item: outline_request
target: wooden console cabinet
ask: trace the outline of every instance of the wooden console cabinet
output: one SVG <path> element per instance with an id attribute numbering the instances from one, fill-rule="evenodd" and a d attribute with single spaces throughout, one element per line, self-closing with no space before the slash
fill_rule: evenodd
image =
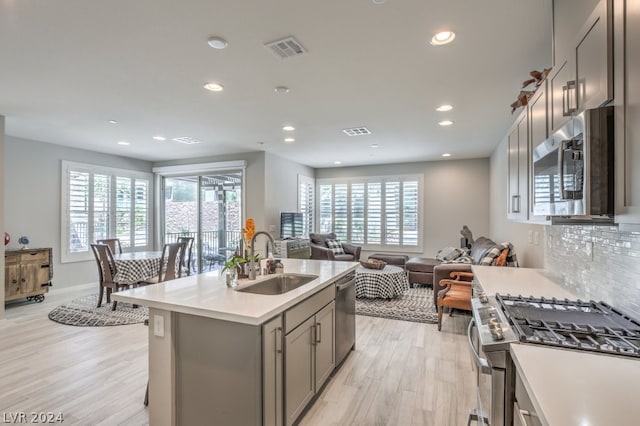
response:
<path id="1" fill-rule="evenodd" d="M 52 262 L 52 248 L 39 248 L 37 249 L 11 250 L 5 252 L 5 301 L 23 298 L 41 303 L 44 299 L 44 295 L 48 290 L 53 275 Z"/>

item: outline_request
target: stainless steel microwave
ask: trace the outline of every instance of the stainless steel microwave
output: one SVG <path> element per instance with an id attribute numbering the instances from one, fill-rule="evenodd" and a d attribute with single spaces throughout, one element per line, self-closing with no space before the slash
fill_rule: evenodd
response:
<path id="1" fill-rule="evenodd" d="M 600 218 L 612 218 L 614 213 L 614 114 L 612 106 L 586 110 L 580 114 L 571 118 L 567 124 L 554 133 L 542 143 L 533 149 L 533 194 L 532 199 L 534 215 L 557 217 Z"/>

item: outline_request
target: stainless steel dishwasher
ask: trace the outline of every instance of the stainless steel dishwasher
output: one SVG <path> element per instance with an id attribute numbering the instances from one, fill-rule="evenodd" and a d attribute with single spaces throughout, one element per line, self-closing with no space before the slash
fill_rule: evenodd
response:
<path id="1" fill-rule="evenodd" d="M 335 361 L 336 367 L 340 365 L 346 357 L 351 349 L 355 349 L 355 339 L 356 335 L 355 324 L 355 272 L 352 272 L 335 281 L 336 289 L 335 312 Z"/>

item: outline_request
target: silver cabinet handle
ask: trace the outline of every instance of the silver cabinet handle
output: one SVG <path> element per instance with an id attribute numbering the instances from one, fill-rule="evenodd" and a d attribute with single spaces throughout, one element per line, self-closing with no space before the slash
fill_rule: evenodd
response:
<path id="1" fill-rule="evenodd" d="M 511 209 L 512 213 L 520 213 L 520 195 L 514 195 L 512 196 L 512 200 Z"/>
<path id="2" fill-rule="evenodd" d="M 474 358 L 476 365 L 482 373 L 487 374 L 491 374 L 491 369 L 486 359 L 480 357 L 473 343 L 471 334 L 473 328 L 476 324 L 475 319 L 471 319 L 468 326 L 467 333 L 468 342 L 469 346 Z"/>
<path id="3" fill-rule="evenodd" d="M 316 338 L 315 342 L 317 343 L 321 343 L 321 323 L 316 323 L 315 326 L 315 330 Z"/>
<path id="4" fill-rule="evenodd" d="M 519 421 L 520 419 L 520 424 L 524 426 L 529 426 L 529 425 L 533 426 L 537 422 L 528 422 L 527 420 L 537 416 L 537 415 L 526 410 L 521 409 L 516 401 L 514 404 L 514 410 L 518 416 Z"/>
<path id="5" fill-rule="evenodd" d="M 276 353 L 281 353 L 283 352 L 282 345 L 282 328 L 278 326 L 275 330 L 275 343 Z"/>
<path id="6" fill-rule="evenodd" d="M 571 80 L 573 81 L 568 81 L 566 85 L 562 87 L 563 105 L 563 116 L 569 116 L 576 111 L 577 107 L 572 107 L 571 98 L 572 100 L 571 94 L 576 92 L 576 80 Z"/>

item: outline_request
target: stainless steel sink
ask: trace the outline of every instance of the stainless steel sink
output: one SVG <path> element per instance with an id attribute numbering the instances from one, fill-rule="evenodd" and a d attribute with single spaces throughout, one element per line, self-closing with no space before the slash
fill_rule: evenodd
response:
<path id="1" fill-rule="evenodd" d="M 286 293 L 310 282 L 319 277 L 315 275 L 306 275 L 300 274 L 287 273 L 283 274 L 278 274 L 242 288 L 238 288 L 237 291 L 257 294 L 270 295 L 276 295 Z"/>

